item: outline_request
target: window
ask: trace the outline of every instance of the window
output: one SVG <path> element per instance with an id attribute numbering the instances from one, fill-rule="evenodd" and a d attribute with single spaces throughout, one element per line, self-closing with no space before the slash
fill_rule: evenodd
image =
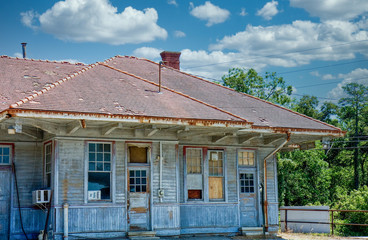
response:
<path id="1" fill-rule="evenodd" d="M 209 170 L 209 177 L 208 181 L 209 187 L 209 200 L 214 200 L 223 199 L 224 193 L 223 187 L 224 183 L 223 164 L 223 151 L 215 151 L 211 150 L 210 152 L 209 150 L 209 158 L 208 162 Z"/>
<path id="2" fill-rule="evenodd" d="M 0 165 L 9 165 L 11 162 L 11 151 L 10 146 L 4 145 L 0 145 Z"/>
<path id="3" fill-rule="evenodd" d="M 254 181 L 254 174 L 252 173 L 241 173 L 240 176 L 240 193 L 253 193 L 255 192 Z"/>
<path id="4" fill-rule="evenodd" d="M 241 166 L 255 166 L 255 156 L 254 151 L 239 151 L 238 154 L 238 165 Z"/>
<path id="5" fill-rule="evenodd" d="M 51 142 L 44 145 L 44 170 L 45 186 L 48 188 L 52 187 L 51 186 L 52 165 L 52 144 Z"/>
<path id="6" fill-rule="evenodd" d="M 147 192 L 147 171 L 145 170 L 129 170 L 129 191 L 132 192 Z"/>
<path id="7" fill-rule="evenodd" d="M 202 149 L 198 148 L 188 148 L 186 152 L 186 157 L 187 179 L 188 199 L 202 199 L 203 185 L 203 179 L 202 162 L 203 164 L 202 155 Z"/>
<path id="8" fill-rule="evenodd" d="M 187 200 L 204 200 L 209 201 L 224 200 L 225 192 L 224 183 L 225 185 L 224 176 L 224 151 L 220 150 L 207 150 L 207 148 L 185 148 L 186 172 L 186 182 Z M 203 193 L 208 191 L 208 195 Z"/>
<path id="9" fill-rule="evenodd" d="M 111 143 L 88 143 L 88 200 L 111 200 L 111 171 L 112 157 L 111 155 L 112 151 L 112 147 Z"/>

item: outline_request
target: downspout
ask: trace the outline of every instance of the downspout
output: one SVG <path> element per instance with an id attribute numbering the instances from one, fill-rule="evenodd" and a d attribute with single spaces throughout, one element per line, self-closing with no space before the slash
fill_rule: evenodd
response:
<path id="1" fill-rule="evenodd" d="M 68 234 L 69 236 L 68 229 L 68 211 L 69 205 L 68 203 L 64 203 L 63 208 L 64 206 L 64 234 L 63 238 L 64 240 L 68 240 Z"/>
<path id="2" fill-rule="evenodd" d="M 268 232 L 268 203 L 267 184 L 267 160 L 276 153 L 289 142 L 291 136 L 290 132 L 287 132 L 287 137 L 285 141 L 283 142 L 274 150 L 264 158 L 264 233 L 267 232 Z"/>
<path id="3" fill-rule="evenodd" d="M 162 143 L 160 140 L 159 146 L 160 150 L 159 163 L 159 185 L 158 196 L 161 203 L 163 201 L 164 193 L 163 189 L 162 188 L 162 178 L 163 176 L 162 161 L 163 156 L 162 151 Z"/>

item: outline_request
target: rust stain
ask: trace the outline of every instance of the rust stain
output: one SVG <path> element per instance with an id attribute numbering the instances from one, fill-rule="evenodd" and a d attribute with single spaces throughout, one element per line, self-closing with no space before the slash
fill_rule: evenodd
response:
<path id="1" fill-rule="evenodd" d="M 67 177 L 64 179 L 63 180 L 63 200 L 66 201 L 67 201 L 68 183 L 69 184 Z"/>
<path id="2" fill-rule="evenodd" d="M 136 213 L 146 213 L 147 212 L 147 208 L 141 207 L 137 207 L 139 208 L 132 208 L 131 211 L 134 211 Z"/>

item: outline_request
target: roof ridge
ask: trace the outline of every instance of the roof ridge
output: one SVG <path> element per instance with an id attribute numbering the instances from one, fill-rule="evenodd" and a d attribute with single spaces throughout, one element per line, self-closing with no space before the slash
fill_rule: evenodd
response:
<path id="1" fill-rule="evenodd" d="M 38 96 L 39 96 L 61 84 L 77 76 L 98 65 L 100 64 L 98 63 L 94 64 L 91 64 L 82 69 L 67 76 L 54 83 L 53 83 L 46 87 L 43 87 L 43 89 L 29 96 L 22 99 L 21 99 L 15 103 L 10 105 L 10 108 L 14 108 L 18 107 L 24 103 L 25 103 L 32 100 Z"/>
<path id="2" fill-rule="evenodd" d="M 90 65 L 86 64 L 80 62 L 76 63 L 72 63 L 67 61 L 58 61 L 54 60 L 50 61 L 51 60 L 34 59 L 26 58 L 12 57 L 5 55 L 1 55 L 0 58 L 4 58 L 16 60 L 20 60 L 36 62 L 53 63 L 67 64 L 72 65 L 80 65 L 88 66 Z"/>
<path id="3" fill-rule="evenodd" d="M 243 118 L 232 113 L 215 106 L 214 106 L 203 101 L 199 100 L 181 92 L 179 92 L 165 86 L 161 85 L 162 88 L 167 90 L 185 97 L 197 102 L 206 106 L 222 112 L 242 120 L 246 122 L 247 123 L 252 124 L 254 123 L 250 122 L 244 118 Z M 122 70 L 103 63 L 101 63 L 101 65 L 117 71 L 122 73 L 128 75 L 146 82 L 156 86 L 158 86 L 160 85 L 156 83 L 128 72 Z"/>
<path id="4" fill-rule="evenodd" d="M 298 115 L 314 121 L 325 125 L 333 128 L 337 130 L 342 131 L 341 129 L 337 127 L 319 120 L 300 113 L 287 108 L 268 101 L 245 93 L 236 91 L 236 90 L 219 84 L 193 75 L 182 71 L 172 67 L 165 65 L 165 68 L 168 68 L 182 74 L 198 79 L 207 83 L 208 83 L 221 87 L 246 96 L 263 102 L 285 110 Z M 159 64 L 149 59 L 148 59 L 141 59 L 157 65 Z"/>

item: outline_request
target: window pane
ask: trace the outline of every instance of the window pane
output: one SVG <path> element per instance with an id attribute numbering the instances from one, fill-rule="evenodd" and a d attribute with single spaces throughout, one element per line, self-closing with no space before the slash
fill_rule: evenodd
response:
<path id="1" fill-rule="evenodd" d="M 111 146 L 110 144 L 104 144 L 104 152 L 111 152 L 111 148 L 110 150 Z"/>
<path id="2" fill-rule="evenodd" d="M 89 152 L 95 152 L 96 151 L 95 144 L 96 143 L 89 143 Z"/>
<path id="3" fill-rule="evenodd" d="M 238 154 L 238 165 L 241 166 L 254 166 L 255 164 L 255 156 L 254 152 L 246 151 L 239 151 Z"/>
<path id="4" fill-rule="evenodd" d="M 223 152 L 221 151 L 212 151 L 210 152 L 209 167 L 209 175 L 212 176 L 223 176 Z"/>
<path id="5" fill-rule="evenodd" d="M 10 162 L 10 160 L 9 156 L 3 156 L 3 158 L 2 163 L 7 164 L 11 163 Z"/>
<path id="6" fill-rule="evenodd" d="M 104 171 L 110 171 L 111 170 L 110 163 L 104 163 Z"/>
<path id="7" fill-rule="evenodd" d="M 103 144 L 99 143 L 97 145 L 97 152 L 103 152 Z"/>
<path id="8" fill-rule="evenodd" d="M 95 162 L 90 162 L 89 165 L 89 170 L 92 171 L 96 170 L 95 166 Z"/>
<path id="9" fill-rule="evenodd" d="M 100 191 L 101 193 L 101 199 L 106 200 L 110 199 L 110 173 L 100 172 L 89 172 L 88 175 L 88 191 Z"/>
<path id="10" fill-rule="evenodd" d="M 187 149 L 186 158 L 187 169 L 187 173 L 191 174 L 192 173 L 202 173 L 202 153 L 201 149 Z"/>
<path id="11" fill-rule="evenodd" d="M 89 153 L 89 161 L 95 161 L 96 160 L 95 153 Z"/>
<path id="12" fill-rule="evenodd" d="M 146 170 L 130 170 L 129 182 L 129 186 L 130 192 L 146 192 L 147 190 L 147 176 Z"/>
<path id="13" fill-rule="evenodd" d="M 95 170 L 102 171 L 103 171 L 103 163 L 98 162 L 97 165 L 97 169 Z"/>
<path id="14" fill-rule="evenodd" d="M 1 154 L 6 155 L 10 155 L 10 148 L 6 147 L 4 148 L 3 149 L 3 153 Z"/>
<path id="15" fill-rule="evenodd" d="M 104 160 L 105 162 L 110 161 L 111 161 L 111 157 L 110 153 L 105 153 L 104 156 Z"/>
<path id="16" fill-rule="evenodd" d="M 101 153 L 97 153 L 97 161 L 103 161 L 103 154 Z"/>

